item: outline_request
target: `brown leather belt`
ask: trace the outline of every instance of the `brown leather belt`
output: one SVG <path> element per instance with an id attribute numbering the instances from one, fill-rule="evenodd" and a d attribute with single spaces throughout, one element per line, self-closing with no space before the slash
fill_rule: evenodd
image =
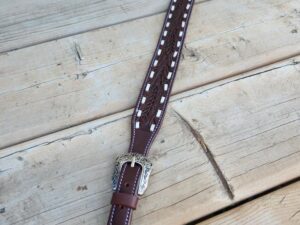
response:
<path id="1" fill-rule="evenodd" d="M 113 177 L 113 189 L 114 191 L 111 202 L 112 206 L 108 221 L 108 225 L 126 225 L 130 224 L 132 216 L 132 211 L 137 208 L 138 196 L 141 196 L 146 190 L 152 167 L 152 164 L 147 157 L 150 147 L 161 125 L 177 69 L 183 44 L 185 37 L 188 24 L 194 2 L 194 0 L 172 0 L 169 6 L 168 12 L 165 19 L 163 29 L 160 36 L 159 41 L 138 99 L 132 119 L 132 124 L 131 141 L 128 154 L 126 154 L 117 158 L 116 165 Z"/>

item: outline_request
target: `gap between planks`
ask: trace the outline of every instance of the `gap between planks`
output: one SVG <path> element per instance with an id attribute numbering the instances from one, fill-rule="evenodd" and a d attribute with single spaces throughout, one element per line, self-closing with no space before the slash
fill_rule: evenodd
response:
<path id="1" fill-rule="evenodd" d="M 200 85 L 196 85 L 186 90 L 180 91 L 175 91 L 171 93 L 171 96 L 181 96 L 185 94 L 183 93 L 188 93 L 193 90 L 199 88 L 212 85 L 236 77 L 241 76 L 243 77 L 242 73 L 243 74 L 248 73 L 250 72 L 258 69 L 264 67 L 290 59 L 295 57 L 300 56 L 300 51 L 291 54 L 281 58 L 273 59 L 264 63 L 259 64 L 255 64 L 244 69 L 237 70 L 236 72 L 226 74 L 221 78 L 212 80 L 212 81 L 207 82 Z M 32 136 L 32 138 L 27 139 L 8 145 L 6 145 L 0 148 L 0 151 L 7 148 L 37 139 L 37 138 L 41 138 L 46 136 L 57 132 L 75 127 L 85 123 L 87 123 L 103 118 L 112 116 L 116 114 L 119 114 L 125 111 L 130 110 L 131 110 L 133 106 L 131 106 L 123 109 L 119 111 L 112 111 L 111 113 L 105 114 L 101 116 L 92 118 L 93 119 L 85 120 L 84 122 L 76 123 L 72 124 L 74 125 L 64 127 L 63 129 L 58 129 L 51 131 L 53 132 L 48 132 L 41 135 Z M 82 56 L 82 55 L 80 47 L 75 42 L 74 49 L 77 53 L 78 59 L 79 61 Z M 293 61 L 292 64 L 288 64 L 283 66 L 296 65 L 300 63 L 297 61 Z M 271 70 L 280 68 L 281 67 L 277 67 L 272 69 Z M 268 72 L 266 71 L 262 71 L 261 73 Z M 245 78 L 249 75 L 245 76 L 247 75 L 244 76 Z"/>
<path id="2" fill-rule="evenodd" d="M 74 32 L 66 35 L 59 35 L 56 37 L 51 38 L 42 40 L 43 41 L 37 41 L 33 43 L 29 44 L 24 44 L 19 47 L 12 48 L 8 50 L 0 51 L 0 55 L 2 54 L 6 54 L 10 52 L 33 46 L 42 44 L 47 42 L 56 41 L 60 39 L 61 39 L 77 35 L 85 33 L 94 31 L 96 30 L 105 28 L 113 26 L 124 23 L 130 22 L 136 20 L 153 16 L 163 13 L 164 13 L 169 9 L 164 9 L 166 10 L 161 10 L 154 13 L 150 13 L 145 15 L 139 16 L 132 18 L 123 20 L 113 23 L 107 25 L 99 26 L 89 29 L 84 29 L 78 32 Z M 198 1 L 194 3 L 196 5 L 201 4 L 212 1 L 213 0 L 204 0 L 202 1 Z"/>
<path id="3" fill-rule="evenodd" d="M 261 198 L 267 195 L 275 192 L 286 187 L 287 187 L 300 181 L 300 177 L 298 177 L 294 179 L 284 183 L 257 194 L 257 195 L 252 196 L 241 201 L 236 202 L 233 204 L 229 206 L 212 213 L 186 224 L 184 225 L 195 225 L 200 224 L 200 223 L 205 221 L 222 214 L 231 210 L 239 207 L 253 201 Z"/>
<path id="4" fill-rule="evenodd" d="M 218 84 L 210 85 L 210 86 L 197 91 L 198 95 L 199 93 L 203 93 L 213 89 L 216 88 L 223 86 L 230 83 L 244 79 L 247 77 L 251 77 L 263 75 L 265 71 L 274 71 L 274 70 L 286 67 L 292 67 L 295 65 L 299 64 L 299 60 L 290 60 L 289 62 L 285 62 L 280 65 L 274 66 L 270 68 L 265 68 L 261 71 L 255 71 L 255 73 L 248 74 L 241 76 L 237 78 L 236 77 L 233 79 L 220 82 Z M 186 96 L 193 96 L 193 90 L 192 90 L 188 93 L 182 93 Z M 183 97 L 185 96 L 176 96 L 176 100 L 185 98 Z M 131 112 L 131 110 L 126 112 L 128 116 Z M 114 115 L 120 117 L 121 117 L 121 115 Z M 268 76 L 272 75 L 272 73 L 271 72 Z M 81 135 L 78 133 L 77 132 L 77 136 Z M 70 135 L 66 135 L 65 138 L 66 136 L 70 137 Z M 124 115 L 122 112 L 122 116 L 125 116 Z M 108 118 L 104 118 L 105 120 Z M 81 134 L 83 135 L 85 134 L 83 133 Z M 171 100 L 174 101 L 174 99 Z M 118 119 L 116 118 L 115 118 L 113 119 Z M 71 133 L 69 132 L 68 132 L 66 133 Z M 47 141 L 52 141 L 50 140 L 49 140 Z"/>
<path id="5" fill-rule="evenodd" d="M 113 113 L 109 115 L 102 117 L 94 119 L 81 123 L 53 132 L 25 141 L 6 147 L 0 149 L 1 150 L 8 150 L 9 153 L 9 149 L 19 145 L 25 146 L 21 150 L 4 155 L 0 153 L 0 159 L 2 159 L 21 152 L 25 152 L 29 150 L 33 149 L 39 146 L 43 146 L 51 144 L 59 141 L 66 140 L 71 140 L 77 136 L 86 135 L 93 133 L 93 131 L 98 129 L 103 126 L 131 116 L 132 114 L 133 108 L 129 108 L 119 112 Z M 291 66 L 295 66 L 300 64 L 300 55 L 296 58 L 292 58 L 284 60 L 281 65 L 272 68 L 272 64 L 266 66 L 266 69 L 258 68 L 252 72 L 251 74 L 252 70 L 245 74 L 241 74 L 216 81 L 190 90 L 184 91 L 175 95 L 171 96 L 169 103 L 184 99 L 210 91 L 214 89 L 228 84 L 234 82 L 244 79 L 259 75 L 282 68 Z M 81 125 L 87 125 L 98 120 L 103 120 L 100 126 L 93 127 L 86 132 L 68 133 L 69 134 L 62 138 L 50 140 L 46 138 L 52 134 L 64 132 Z M 185 126 L 190 130 L 197 141 L 204 149 L 209 149 L 202 136 L 196 131 L 190 125 L 181 115 L 172 108 L 173 112 L 183 121 Z M 35 145 L 31 145 L 38 139 L 40 139 L 39 144 Z M 230 193 L 232 191 L 229 186 Z M 204 90 L 199 91 L 199 88 Z M 42 141 L 47 140 L 49 141 Z"/>
<path id="6" fill-rule="evenodd" d="M 133 29 L 135 25 L 141 26 L 145 21 L 150 27 L 160 22 L 163 15 L 159 15 L 131 23 L 112 28 L 73 37 L 18 51 L 4 56 L 4 79 L 3 84 L 4 92 L 10 92 L 1 97 L 2 105 L 8 104 L 2 113 L 6 120 L 2 120 L 4 128 L 0 135 L 1 147 L 9 146 L 86 122 L 128 109 L 134 105 L 134 98 L 127 98 L 138 93 L 143 77 L 139 71 L 145 71 L 152 51 L 148 43 L 156 43 L 156 35 L 142 31 L 143 35 L 131 36 L 138 43 L 119 38 L 118 34 L 123 34 L 124 29 Z M 270 18 L 265 16 L 260 4 L 231 1 L 227 6 L 230 10 L 225 10 L 221 16 L 225 18 L 221 24 L 218 20 L 219 16 L 215 18 L 210 11 L 215 12 L 214 8 L 223 7 L 221 0 L 195 7 L 195 20 L 191 22 L 190 39 L 182 57 L 180 70 L 173 90 L 175 94 L 209 83 L 223 77 L 246 69 L 269 64 L 266 62 L 283 59 L 292 53 L 299 52 L 300 47 L 296 41 L 298 36 L 291 33 L 288 27 L 284 26 L 286 18 L 291 24 L 293 20 L 288 15 L 292 18 L 294 13 L 290 13 L 294 0 L 288 5 L 286 10 L 272 11 Z M 49 52 L 49 48 L 54 49 L 51 54 L 44 57 L 33 57 L 32 62 L 25 63 L 25 69 L 18 69 L 11 63 L 15 57 L 22 58 L 31 52 Z M 273 32 L 265 31 L 266 24 L 260 21 L 271 20 L 270 24 L 281 23 L 280 34 L 277 38 L 270 38 Z M 74 40 L 79 42 L 85 59 L 80 64 L 74 51 Z M 100 38 L 105 48 L 107 43 L 115 53 L 109 54 L 110 49 L 101 49 L 92 43 Z M 243 20 L 253 21 L 252 10 L 258 6 L 258 19 L 243 26 Z M 246 9 L 248 16 L 244 19 L 244 13 L 229 13 L 236 10 L 237 3 L 241 8 Z M 128 45 L 129 53 L 118 49 L 123 41 Z M 111 43 L 102 37 L 102 32 L 113 36 Z M 140 51 L 133 53 L 132 44 L 139 44 Z M 138 64 L 138 69 L 126 69 L 129 64 Z M 263 31 L 252 37 L 254 28 Z M 232 16 L 237 17 L 239 22 L 230 23 Z M 114 81 L 119 79 L 118 73 L 124 74 L 119 83 Z M 99 66 L 99 61 L 97 57 L 101 58 L 100 62 L 102 68 L 109 66 L 102 71 Z M 269 0 L 263 0 L 267 5 L 274 6 Z M 24 81 L 23 72 L 27 74 L 28 79 Z M 226 20 L 230 24 L 224 27 L 222 23 L 227 24 Z M 53 108 L 52 104 L 62 106 Z M 217 28 L 212 30 L 211 23 Z M 279 17 L 283 12 L 286 17 Z M 15 79 L 9 78 L 11 73 Z M 129 89 L 130 83 L 134 88 Z M 197 23 L 201 18 L 201 24 Z M 125 85 L 119 85 L 125 81 Z M 59 51 L 54 50 L 59 47 Z M 156 32 L 160 31 L 155 28 Z M 131 77 L 128 81 L 127 77 Z"/>

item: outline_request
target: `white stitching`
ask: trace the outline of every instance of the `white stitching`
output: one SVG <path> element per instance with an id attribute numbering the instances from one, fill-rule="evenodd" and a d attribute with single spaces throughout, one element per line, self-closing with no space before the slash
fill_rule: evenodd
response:
<path id="1" fill-rule="evenodd" d="M 164 84 L 164 91 L 167 91 L 168 89 L 168 84 Z"/>
<path id="2" fill-rule="evenodd" d="M 151 71 L 150 76 L 150 78 L 153 78 L 155 73 L 154 71 Z"/>
<path id="3" fill-rule="evenodd" d="M 138 170 L 137 170 L 133 186 L 132 194 L 134 194 L 135 190 L 136 190 L 136 186 L 137 182 L 140 169 L 140 167 L 138 167 Z M 125 225 L 128 224 L 130 215 L 132 211 L 128 208 L 127 209 L 126 216 Z"/>
<path id="4" fill-rule="evenodd" d="M 129 221 L 130 210 L 131 209 L 127 208 L 126 218 L 125 221 L 125 225 L 127 225 Z"/>
<path id="5" fill-rule="evenodd" d="M 149 147 L 153 139 L 155 132 L 153 132 L 150 138 L 147 143 L 144 154 L 146 153 L 147 155 L 149 148 Z M 135 138 L 135 130 L 133 127 L 133 133 L 132 142 L 130 148 L 130 153 L 133 149 L 133 146 Z M 114 205 L 112 212 L 111 221 L 111 225 L 113 219 L 115 210 L 115 206 Z M 140 105 L 142 98 L 146 98 L 141 96 L 143 95 L 141 94 L 138 101 L 138 106 Z M 131 210 L 127 210 L 127 215 L 126 219 L 127 221 L 131 212 Z M 170 23 L 168 21 L 166 24 L 166 27 L 169 27 L 170 25 Z M 166 106 L 166 101 L 163 106 L 163 110 L 165 110 Z M 184 30 L 186 30 L 185 24 L 186 23 L 182 23 L 183 28 L 185 28 Z M 189 15 L 185 13 L 184 15 L 184 19 L 185 18 Z M 167 95 L 168 97 L 170 93 L 170 89 L 169 88 Z M 158 123 L 159 124 L 160 124 L 162 117 L 160 117 Z M 171 79 L 172 74 L 169 73 L 168 76 L 169 78 L 169 74 Z M 158 126 L 157 125 L 155 129 L 157 129 L 160 127 Z M 163 46 L 164 42 L 164 41 L 162 41 L 161 43 Z M 169 17 L 170 18 L 172 17 L 172 13 Z M 187 6 L 187 9 L 191 7 L 189 6 Z M 172 84 L 174 80 L 171 80 L 171 82 Z M 175 3 L 178 0 L 174 0 Z M 136 118 L 134 114 L 134 119 Z M 191 2 L 191 0 L 188 1 Z M 180 46 L 179 44 L 178 48 Z M 128 222 L 129 221 L 125 222 L 128 223 Z M 164 96 L 163 98 L 165 98 Z M 178 43 L 177 44 L 178 46 Z"/>
<path id="6" fill-rule="evenodd" d="M 141 103 L 144 104 L 146 100 L 146 97 L 142 97 Z"/>
<path id="7" fill-rule="evenodd" d="M 138 110 L 137 115 L 137 117 L 141 117 L 142 111 L 143 110 Z"/>
<path id="8" fill-rule="evenodd" d="M 149 139 L 145 148 L 145 152 L 144 153 L 148 154 L 149 147 L 152 142 L 155 132 L 153 132 Z M 163 110 L 165 110 L 166 106 L 166 102 L 163 106 Z M 161 116 L 157 124 L 160 124 L 160 122 L 162 118 Z M 170 90 L 169 88 L 167 95 L 168 96 L 169 96 L 171 88 Z M 187 26 L 184 28 L 184 32 L 186 32 Z M 172 84 L 174 80 L 171 80 L 170 83 Z M 156 130 L 157 129 L 161 126 L 156 126 Z M 174 1 L 175 3 L 175 0 Z"/>
<path id="9" fill-rule="evenodd" d="M 121 173 L 121 177 L 120 178 L 118 187 L 117 191 L 119 192 L 121 187 L 121 184 L 123 180 L 125 172 L 127 165 L 126 163 Z M 110 221 L 110 223 L 111 225 L 115 214 L 115 206 L 114 204 L 113 208 Z"/>
<path id="10" fill-rule="evenodd" d="M 133 190 L 132 194 L 134 194 L 134 191 L 136 187 L 138 176 L 140 168 L 139 166 L 138 168 L 134 182 L 133 186 Z"/>
<path id="11" fill-rule="evenodd" d="M 147 93 L 149 90 L 151 85 L 148 83 L 145 90 Z"/>
<path id="12" fill-rule="evenodd" d="M 129 152 L 132 152 L 134 144 L 136 133 L 136 131 L 134 127 L 133 128 L 133 134 L 132 138 Z M 146 146 L 146 147 L 144 154 L 146 151 L 146 155 L 147 154 L 149 146 L 152 141 L 154 133 L 153 133 L 148 141 L 147 145 Z M 141 93 L 138 100 L 137 107 L 139 107 L 141 103 L 143 96 L 143 94 Z M 166 27 L 169 27 L 170 26 L 170 22 L 166 22 Z M 184 15 L 184 18 L 188 17 L 188 15 L 186 12 Z M 172 75 L 171 73 L 169 80 L 170 78 L 171 80 Z M 185 26 L 184 31 L 186 31 L 187 26 L 186 28 Z M 134 114 L 134 116 L 134 121 L 136 118 Z M 174 0 L 174 2 L 177 2 L 177 0 Z M 144 84 L 143 88 L 144 88 L 146 84 Z M 168 93 L 170 92 L 170 88 L 168 92 Z M 167 13 L 170 13 L 170 9 L 169 12 Z M 156 128 L 156 130 L 158 126 L 159 127 L 158 125 Z M 173 80 L 170 81 L 173 82 Z M 161 41 L 161 36 L 160 39 Z M 168 76 L 169 78 L 169 75 Z"/>
<path id="13" fill-rule="evenodd" d="M 122 182 L 124 177 L 125 171 L 127 167 L 127 163 L 126 165 L 125 163 L 124 168 L 121 175 L 119 185 L 117 190 L 120 191 L 121 185 Z"/>
<path id="14" fill-rule="evenodd" d="M 182 21 L 182 26 L 181 24 L 182 28 L 184 28 L 186 24 L 185 21 Z"/>
<path id="15" fill-rule="evenodd" d="M 116 205 L 113 205 L 112 213 L 111 216 L 110 220 L 110 224 L 112 224 L 114 216 Z"/>
<path id="16" fill-rule="evenodd" d="M 161 54 L 161 51 L 163 50 L 159 49 L 158 52 L 158 56 L 162 55 Z"/>
<path id="17" fill-rule="evenodd" d="M 172 69 L 175 65 L 175 61 L 172 61 L 171 65 Z"/>
<path id="18" fill-rule="evenodd" d="M 152 124 L 150 128 L 150 131 L 153 132 L 155 128 L 155 124 Z"/>
<path id="19" fill-rule="evenodd" d="M 156 116 L 158 118 L 159 118 L 162 112 L 161 110 L 158 110 Z"/>

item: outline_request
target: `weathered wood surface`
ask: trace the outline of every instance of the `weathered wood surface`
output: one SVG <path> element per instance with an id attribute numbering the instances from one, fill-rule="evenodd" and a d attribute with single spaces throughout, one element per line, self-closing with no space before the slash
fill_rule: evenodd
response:
<path id="1" fill-rule="evenodd" d="M 206 221 L 198 224 L 199 225 L 251 225 L 255 224 L 260 225 L 296 225 L 300 224 L 300 182 L 291 185 L 272 193 L 250 202 L 235 209 L 229 211 Z"/>
<path id="2" fill-rule="evenodd" d="M 135 214 L 134 224 L 144 225 L 167 224 L 182 224 L 198 218 L 296 177 L 300 176 L 300 153 L 299 149 L 300 139 L 299 113 L 300 107 L 300 70 L 298 57 L 262 68 L 239 76 L 189 91 L 173 97 L 164 124 L 151 153 L 155 165 L 149 188 L 140 202 L 142 206 Z M 126 151 L 129 141 L 130 116 L 133 110 L 129 110 L 59 132 L 0 151 L 0 176 L 1 192 L 6 194 L 0 196 L 1 207 L 4 212 L 0 214 L 3 224 L 73 224 L 104 224 L 108 213 L 111 193 L 110 179 L 113 168 L 113 158 Z M 216 166 L 212 165 L 211 157 L 214 157 L 224 176 L 216 173 Z M 228 184 L 231 190 L 226 190 L 224 184 Z"/>
<path id="3" fill-rule="evenodd" d="M 0 55 L 0 148 L 8 146 L 43 135 L 127 109 L 133 106 L 143 79 L 159 34 L 164 15 L 160 14 L 149 17 L 105 28 L 95 31 L 15 51 Z M 195 6 L 181 63 L 173 92 L 177 93 L 221 79 L 292 56 L 300 52 L 299 11 L 299 1 L 295 0 L 286 1 L 280 0 L 247 1 L 242 0 L 213 0 Z M 77 56 L 81 50 L 81 57 Z"/>
<path id="4" fill-rule="evenodd" d="M 104 119 L 80 126 L 73 129 L 57 133 L 33 142 L 1 151 L 1 172 L 0 176 L 1 192 L 6 194 L 0 196 L 1 207 L 5 209 L 5 213 L 0 214 L 4 225 L 14 224 L 18 225 L 33 224 L 73 224 L 104 225 L 108 215 L 111 192 L 111 177 L 115 157 L 125 152 L 128 148 L 131 110 L 108 119 Z M 213 171 L 211 166 L 197 142 L 175 115 L 169 113 L 161 134 L 153 148 L 151 156 L 154 160 L 155 168 L 151 180 L 152 184 L 143 198 L 140 202 L 142 206 L 136 214 L 135 224 L 155 224 L 157 215 L 161 215 L 160 222 L 164 216 L 167 225 L 173 220 L 171 211 L 181 215 L 180 221 L 189 219 L 191 214 L 197 216 L 199 208 L 197 202 L 207 202 L 206 207 L 200 206 L 201 210 L 208 210 L 216 205 L 226 205 L 229 201 L 224 194 Z M 180 209 L 182 205 L 187 206 L 186 210 Z M 216 197 L 210 199 L 211 194 Z M 170 215 L 165 217 L 163 213 Z"/>
<path id="5" fill-rule="evenodd" d="M 300 151 L 299 147 L 300 141 L 300 70 L 300 57 L 294 59 L 275 64 L 255 72 L 250 73 L 248 78 L 242 78 L 236 81 L 229 81 L 227 84 L 198 95 L 194 95 L 185 100 L 174 103 L 172 107 L 193 129 L 197 130 L 205 142 L 205 146 L 210 149 L 223 174 L 226 179 L 231 190 L 238 199 L 258 193 L 270 186 L 277 186 L 284 181 L 288 181 L 300 175 Z"/>
<path id="6" fill-rule="evenodd" d="M 169 3 L 169 0 L 152 1 L 144 0 L 111 0 L 107 1 L 103 0 L 98 1 L 92 0 L 78 0 L 74 1 L 56 0 L 46 0 L 42 1 L 36 0 L 25 1 L 11 0 L 0 0 L 0 52 L 5 52 L 11 50 L 33 45 L 47 41 L 56 39 L 84 32 L 143 17 L 156 14 L 165 11 Z M 202 2 L 201 0 L 196 0 L 196 4 Z"/>

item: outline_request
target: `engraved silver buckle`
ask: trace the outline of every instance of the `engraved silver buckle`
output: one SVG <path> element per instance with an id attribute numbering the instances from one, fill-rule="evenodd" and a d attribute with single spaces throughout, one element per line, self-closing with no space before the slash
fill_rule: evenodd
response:
<path id="1" fill-rule="evenodd" d="M 135 164 L 139 164 L 142 168 L 142 172 L 140 178 L 138 186 L 138 195 L 143 195 L 147 188 L 150 175 L 150 174 L 152 170 L 152 164 L 150 160 L 144 156 L 140 154 L 136 153 L 130 153 L 120 156 L 116 159 L 116 163 L 114 172 L 113 176 L 113 180 L 112 187 L 113 185 L 113 190 L 116 191 L 118 187 L 118 183 L 122 167 L 125 163 L 131 163 L 130 166 L 134 168 Z"/>

